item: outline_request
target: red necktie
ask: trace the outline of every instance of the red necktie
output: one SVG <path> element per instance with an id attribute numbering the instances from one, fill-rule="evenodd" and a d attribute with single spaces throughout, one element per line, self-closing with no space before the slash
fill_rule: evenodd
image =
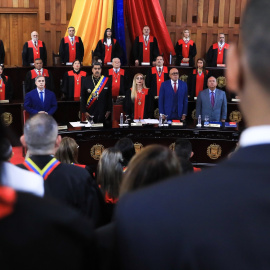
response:
<path id="1" fill-rule="evenodd" d="M 178 83 L 174 82 L 174 91 L 176 94 L 177 90 L 177 84 Z"/>
<path id="2" fill-rule="evenodd" d="M 41 71 L 39 69 L 38 73 L 40 73 L 38 75 L 40 76 L 41 75 Z"/>
<path id="3" fill-rule="evenodd" d="M 211 103 L 212 107 L 214 107 L 215 101 L 214 93 L 212 90 L 211 95 Z"/>

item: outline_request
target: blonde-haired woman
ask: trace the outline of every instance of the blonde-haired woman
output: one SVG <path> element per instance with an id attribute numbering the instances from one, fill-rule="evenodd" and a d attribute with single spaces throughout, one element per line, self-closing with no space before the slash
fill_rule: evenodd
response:
<path id="1" fill-rule="evenodd" d="M 138 73 L 134 76 L 133 81 L 132 88 L 126 92 L 125 105 L 124 109 L 126 113 L 127 114 L 133 119 L 141 119 L 152 118 L 153 116 L 153 95 L 152 97 L 151 92 L 145 85 L 145 77 L 142 73 Z"/>

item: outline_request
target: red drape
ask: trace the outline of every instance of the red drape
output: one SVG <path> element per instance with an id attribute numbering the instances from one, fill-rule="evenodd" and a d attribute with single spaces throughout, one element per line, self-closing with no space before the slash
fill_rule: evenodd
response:
<path id="1" fill-rule="evenodd" d="M 160 53 L 164 55 L 165 64 L 169 64 L 169 56 L 170 52 L 175 55 L 174 47 L 171 41 L 169 33 L 164 19 L 160 5 L 159 0 L 124 0 L 125 8 L 125 16 L 129 29 L 130 36 L 133 42 L 137 36 L 141 35 L 143 27 L 147 24 L 150 28 L 150 34 L 156 37 L 158 42 Z"/>

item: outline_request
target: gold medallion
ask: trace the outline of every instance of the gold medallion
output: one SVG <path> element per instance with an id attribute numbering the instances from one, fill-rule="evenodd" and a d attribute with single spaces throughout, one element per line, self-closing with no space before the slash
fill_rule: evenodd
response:
<path id="1" fill-rule="evenodd" d="M 141 105 L 141 102 L 139 100 L 138 105 Z"/>
<path id="2" fill-rule="evenodd" d="M 77 82 L 77 85 L 79 85 L 79 82 Z"/>
<path id="3" fill-rule="evenodd" d="M 6 126 L 10 126 L 10 125 L 13 121 L 13 117 L 11 113 L 7 112 L 3 112 L 5 113 L 2 113 L 1 117 L 2 123 Z"/>
<path id="4" fill-rule="evenodd" d="M 97 145 L 94 145 L 91 149 L 90 153 L 92 158 L 96 160 L 99 160 L 101 156 L 101 155 L 104 150 L 105 149 L 103 145 L 99 144 L 95 144 Z"/>
<path id="5" fill-rule="evenodd" d="M 221 156 L 222 150 L 221 146 L 217 144 L 210 144 L 212 145 L 208 146 L 207 151 L 207 155 L 208 155 L 210 159 L 214 159 L 214 160 L 219 158 Z"/>
<path id="6" fill-rule="evenodd" d="M 161 81 L 161 79 L 158 80 Z"/>
<path id="7" fill-rule="evenodd" d="M 147 50 L 147 48 L 144 49 Z"/>
<path id="8" fill-rule="evenodd" d="M 241 111 L 234 110 L 236 111 L 232 111 L 230 114 L 229 118 L 231 122 L 235 122 L 237 123 L 241 122 L 242 118 L 242 116 L 240 112 Z"/>
<path id="9" fill-rule="evenodd" d="M 188 47 L 187 44 L 186 47 Z"/>
<path id="10" fill-rule="evenodd" d="M 115 80 L 115 83 L 117 83 L 117 80 Z"/>
<path id="11" fill-rule="evenodd" d="M 143 144 L 142 144 L 138 142 L 137 142 L 135 143 L 134 144 L 135 152 L 137 153 L 141 151 L 143 147 Z"/>
<path id="12" fill-rule="evenodd" d="M 106 50 L 109 51 L 109 49 Z"/>
<path id="13" fill-rule="evenodd" d="M 217 79 L 217 83 L 219 88 L 224 88 L 226 85 L 226 78 L 223 76 L 219 76 Z"/>
<path id="14" fill-rule="evenodd" d="M 38 52 L 35 53 L 38 54 Z"/>
<path id="15" fill-rule="evenodd" d="M 218 53 L 221 54 L 221 52 Z"/>
<path id="16" fill-rule="evenodd" d="M 71 49 L 74 50 L 74 48 Z"/>

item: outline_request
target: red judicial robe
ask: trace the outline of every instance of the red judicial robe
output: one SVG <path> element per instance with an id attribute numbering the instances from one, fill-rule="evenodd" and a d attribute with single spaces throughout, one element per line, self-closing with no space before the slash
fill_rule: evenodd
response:
<path id="1" fill-rule="evenodd" d="M 34 63 L 34 60 L 37 58 L 41 58 L 45 67 L 47 64 L 47 52 L 46 48 L 45 43 L 39 40 L 37 42 L 37 46 L 35 47 L 32 41 L 33 40 L 30 40 L 24 44 L 23 49 L 22 56 L 23 62 L 23 66 L 28 66 L 32 63 Z"/>
<path id="2" fill-rule="evenodd" d="M 187 86 L 188 84 L 188 94 L 193 100 L 193 98 L 198 96 L 199 91 L 201 91 L 207 88 L 207 81 L 209 77 L 209 72 L 210 71 L 206 70 L 206 74 L 202 73 L 201 75 L 198 74 L 197 69 L 193 69 L 192 74 L 191 73 L 188 77 Z"/>
<path id="3" fill-rule="evenodd" d="M 182 59 L 185 58 L 189 58 L 189 66 L 192 67 L 194 66 L 194 58 L 196 55 L 197 54 L 196 45 L 193 40 L 189 40 L 187 43 L 182 39 L 181 39 L 176 43 L 175 50 L 177 59 L 176 61 L 176 65 L 181 65 Z"/>
<path id="4" fill-rule="evenodd" d="M 67 37 L 62 38 L 61 43 L 60 41 L 59 53 L 62 63 L 71 62 L 72 62 L 76 59 L 77 59 L 81 62 L 83 61 L 84 53 L 84 46 L 82 41 L 80 37 L 76 36 L 74 36 L 74 40 L 73 45 L 71 42 L 68 35 Z"/>
<path id="5" fill-rule="evenodd" d="M 225 64 L 226 55 L 227 51 L 229 48 L 229 44 L 225 43 L 223 47 L 221 48 L 220 48 L 218 43 L 216 43 L 211 46 L 210 47 L 207 53 L 207 65 L 211 67 L 216 67 L 218 63 L 219 64 Z"/>
<path id="6" fill-rule="evenodd" d="M 12 96 L 13 92 L 12 86 L 9 78 L 7 77 L 9 76 L 2 76 L 2 78 L 0 80 L 0 100 L 12 100 Z M 4 77 L 6 78 L 3 78 Z"/>
<path id="7" fill-rule="evenodd" d="M 71 100 L 79 100 L 81 94 L 82 84 L 83 79 L 87 76 L 87 73 L 84 71 L 74 72 L 76 71 L 72 70 L 65 73 L 63 79 L 62 92 L 65 96 L 66 99 Z"/>

